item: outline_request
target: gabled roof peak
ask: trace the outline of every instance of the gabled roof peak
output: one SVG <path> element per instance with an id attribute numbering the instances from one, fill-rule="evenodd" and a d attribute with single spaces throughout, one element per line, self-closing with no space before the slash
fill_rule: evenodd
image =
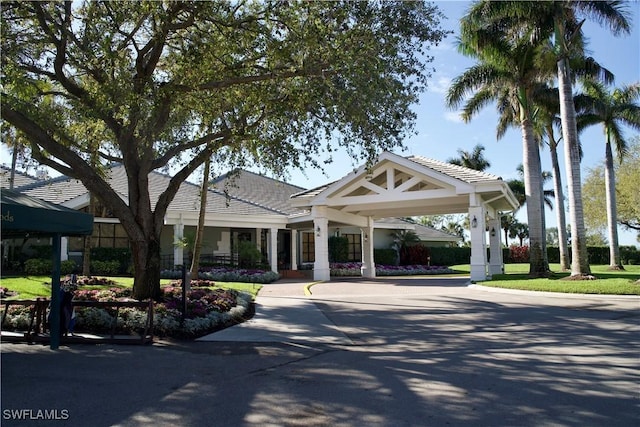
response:
<path id="1" fill-rule="evenodd" d="M 421 156 L 413 155 L 407 157 L 407 159 L 424 166 L 459 180 L 470 183 L 474 183 L 484 181 L 488 181 L 503 180 L 500 176 L 445 162 Z"/>

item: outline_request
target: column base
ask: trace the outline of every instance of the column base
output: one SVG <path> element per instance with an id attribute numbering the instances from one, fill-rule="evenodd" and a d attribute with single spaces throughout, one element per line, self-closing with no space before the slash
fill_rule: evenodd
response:
<path id="1" fill-rule="evenodd" d="M 487 280 L 487 278 L 486 265 L 482 264 L 471 264 L 470 271 L 470 279 L 473 281 L 483 281 Z"/>
<path id="2" fill-rule="evenodd" d="M 504 266 L 502 265 L 491 265 L 493 264 L 489 265 L 489 274 L 492 275 L 504 274 Z"/>
<path id="3" fill-rule="evenodd" d="M 314 269 L 313 272 L 313 279 L 316 281 L 326 281 L 330 280 L 330 269 L 326 268 L 328 269 Z"/>
<path id="4" fill-rule="evenodd" d="M 376 274 L 375 267 L 372 268 L 364 265 L 361 268 L 361 273 L 362 277 L 371 278 L 375 278 L 376 276 Z"/>

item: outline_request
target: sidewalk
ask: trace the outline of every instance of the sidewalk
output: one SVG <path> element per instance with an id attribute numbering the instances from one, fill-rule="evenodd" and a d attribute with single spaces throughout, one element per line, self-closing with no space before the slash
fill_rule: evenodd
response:
<path id="1" fill-rule="evenodd" d="M 295 280 L 281 281 L 277 283 L 263 285 L 256 299 L 256 313 L 253 318 L 245 322 L 200 338 L 196 341 L 217 342 L 266 342 L 312 344 L 352 344 L 351 340 L 338 329 L 316 306 L 313 301 L 306 297 L 304 293 L 304 287 L 310 282 Z"/>

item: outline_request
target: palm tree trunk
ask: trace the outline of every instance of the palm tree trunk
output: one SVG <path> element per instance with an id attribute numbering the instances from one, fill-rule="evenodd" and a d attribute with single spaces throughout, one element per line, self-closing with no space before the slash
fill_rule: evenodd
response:
<path id="1" fill-rule="evenodd" d="M 190 271 L 191 276 L 194 280 L 198 278 L 199 261 L 200 257 L 204 233 L 204 223 L 206 211 L 207 196 L 209 181 L 211 159 L 207 158 L 204 163 L 203 181 L 201 188 L 200 207 L 199 212 L 198 225 L 196 233 L 192 263 Z"/>
<path id="2" fill-rule="evenodd" d="M 560 99 L 560 108 L 563 138 L 565 145 L 565 166 L 567 178 L 570 221 L 572 229 L 572 248 L 571 276 L 591 274 L 588 259 L 581 187 L 580 157 L 577 132 L 575 107 L 573 102 L 571 77 L 568 61 L 562 58 L 558 62 L 558 80 Z"/>
<path id="3" fill-rule="evenodd" d="M 553 129 L 551 128 L 548 133 L 549 135 L 549 142 L 552 164 L 554 184 L 554 191 L 556 202 L 556 210 L 559 246 L 560 262 L 560 267 L 561 271 L 565 271 L 569 269 L 568 245 L 565 211 L 564 198 L 562 186 L 560 169 L 557 151 L 557 143 L 553 135 Z"/>
<path id="4" fill-rule="evenodd" d="M 613 164 L 613 158 L 611 145 L 609 136 L 607 133 L 607 140 L 605 148 L 605 176 L 606 196 L 607 216 L 610 252 L 610 264 L 609 269 L 614 270 L 623 270 L 621 262 L 617 229 L 617 213 L 615 187 L 615 172 Z"/>
<path id="5" fill-rule="evenodd" d="M 544 212 L 542 188 L 542 172 L 539 151 L 539 145 L 535 139 L 531 122 L 528 117 L 528 113 L 523 113 L 524 120 L 521 121 L 521 126 L 523 149 L 523 158 L 526 204 L 529 227 L 530 251 L 530 277 L 543 277 L 548 276 L 548 259 L 546 254 L 546 250 L 544 222 Z"/>

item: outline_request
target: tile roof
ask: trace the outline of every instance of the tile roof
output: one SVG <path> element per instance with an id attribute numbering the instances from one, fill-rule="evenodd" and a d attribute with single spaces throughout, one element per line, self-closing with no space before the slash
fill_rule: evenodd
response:
<path id="1" fill-rule="evenodd" d="M 39 179 L 24 172 L 16 170 L 14 176 L 14 189 L 18 189 L 18 188 L 38 181 Z M 11 168 L 0 164 L 0 188 L 10 188 Z"/>
<path id="2" fill-rule="evenodd" d="M 300 191 L 300 187 L 292 186 L 272 179 L 249 173 L 241 173 L 241 177 L 252 176 L 241 181 L 242 185 L 248 185 L 253 187 L 244 191 L 239 190 L 234 192 L 231 186 L 227 196 L 223 190 L 210 189 L 207 198 L 207 213 L 246 215 L 283 215 L 296 211 L 289 206 L 289 196 L 294 192 Z M 80 181 L 65 176 L 61 176 L 56 178 L 44 181 L 37 181 L 21 188 L 20 192 L 57 204 L 62 204 L 88 192 Z M 189 182 L 183 182 L 174 199 L 169 206 L 169 210 L 178 211 L 198 211 L 200 203 L 200 186 Z M 127 180 L 125 169 L 122 165 L 114 165 L 109 171 L 107 178 L 111 187 L 126 200 L 128 195 Z M 152 205 L 156 203 L 160 195 L 168 186 L 171 176 L 157 172 L 153 172 L 149 176 L 150 197 Z M 255 196 L 258 201 L 243 197 Z M 274 187 L 269 191 L 268 184 Z"/>
<path id="3" fill-rule="evenodd" d="M 224 192 L 233 197 L 247 201 L 250 201 L 258 205 L 267 207 L 282 213 L 289 214 L 297 212 L 297 209 L 292 208 L 290 199 L 292 195 L 305 190 L 304 188 L 290 184 L 245 170 L 241 170 L 234 173 L 229 173 L 222 176 L 213 182 L 213 186 L 217 191 Z"/>
<path id="4" fill-rule="evenodd" d="M 469 183 L 473 183 L 490 181 L 503 180 L 499 176 L 448 163 L 420 156 L 410 156 L 406 158 L 420 165 L 421 165 L 459 180 Z"/>

